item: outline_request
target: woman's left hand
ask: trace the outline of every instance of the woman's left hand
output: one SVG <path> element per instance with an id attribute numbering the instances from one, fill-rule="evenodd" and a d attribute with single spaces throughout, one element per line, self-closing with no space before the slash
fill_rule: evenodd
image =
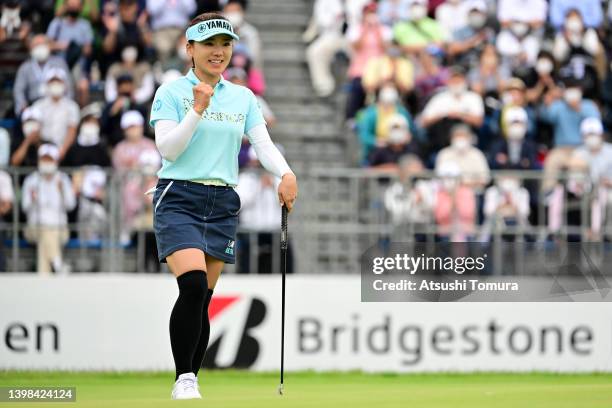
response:
<path id="1" fill-rule="evenodd" d="M 281 206 L 285 205 L 288 211 L 291 211 L 295 201 L 297 198 L 298 189 L 296 176 L 291 173 L 287 173 L 283 175 L 282 180 L 278 188 L 278 193 L 279 201 Z"/>

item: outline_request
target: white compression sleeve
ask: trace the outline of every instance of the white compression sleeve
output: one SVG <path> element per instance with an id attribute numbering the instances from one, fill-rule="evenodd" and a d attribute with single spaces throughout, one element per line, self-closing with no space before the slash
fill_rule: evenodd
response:
<path id="1" fill-rule="evenodd" d="M 180 123 L 172 120 L 158 120 L 155 124 L 155 141 L 159 151 L 163 158 L 170 161 L 175 161 L 185 149 L 189 143 L 197 126 L 201 116 L 191 108 Z"/>
<path id="2" fill-rule="evenodd" d="M 293 173 L 283 156 L 272 141 L 268 132 L 265 123 L 254 127 L 248 131 L 247 135 L 251 144 L 254 148 L 258 159 L 266 170 L 280 178 L 287 173 Z"/>

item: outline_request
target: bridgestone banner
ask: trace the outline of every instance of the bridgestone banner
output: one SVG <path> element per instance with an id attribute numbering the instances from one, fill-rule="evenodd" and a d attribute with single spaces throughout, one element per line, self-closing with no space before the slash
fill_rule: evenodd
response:
<path id="1" fill-rule="evenodd" d="M 308 275 L 287 277 L 286 369 L 291 370 L 354 370 L 400 372 L 443 371 L 543 371 L 570 372 L 612 371 L 612 304 L 603 302 L 575 303 L 552 302 L 548 303 L 419 303 L 361 302 L 361 281 L 359 276 Z M 0 279 L 0 369 L 151 370 L 173 370 L 167 320 L 178 292 L 175 280 L 170 276 L 130 275 L 94 275 L 42 278 L 26 275 L 2 275 Z M 278 369 L 280 357 L 280 276 L 227 276 L 221 278 L 210 307 L 212 334 L 204 365 L 211 367 L 233 367 L 268 371 Z"/>

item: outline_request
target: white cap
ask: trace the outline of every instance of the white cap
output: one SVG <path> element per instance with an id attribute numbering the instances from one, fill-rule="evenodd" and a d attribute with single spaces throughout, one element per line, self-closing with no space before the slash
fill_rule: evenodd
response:
<path id="1" fill-rule="evenodd" d="M 33 120 L 39 122 L 42 120 L 42 116 L 40 111 L 36 108 L 32 107 L 28 107 L 22 112 L 21 119 L 22 123 L 27 122 L 25 121 Z"/>
<path id="2" fill-rule="evenodd" d="M 102 108 L 99 103 L 94 102 L 82 108 L 80 114 L 80 118 L 81 120 L 88 116 L 92 116 L 99 119 L 101 116 L 102 112 Z"/>
<path id="3" fill-rule="evenodd" d="M 526 123 L 528 119 L 527 113 L 523 107 L 513 106 L 506 109 L 504 113 L 504 120 L 507 124 L 511 123 L 516 122 Z"/>
<path id="4" fill-rule="evenodd" d="M 484 0 L 470 0 L 466 2 L 467 6 L 467 10 L 477 10 L 481 12 L 486 13 L 487 11 L 487 6 Z"/>
<path id="5" fill-rule="evenodd" d="M 131 110 L 126 112 L 122 115 L 120 125 L 122 129 L 125 129 L 132 126 L 144 126 L 144 119 L 141 113 L 135 110 Z"/>
<path id="6" fill-rule="evenodd" d="M 48 156 L 52 158 L 56 161 L 59 159 L 59 148 L 56 146 L 52 144 L 47 143 L 41 145 L 38 150 L 38 157 Z"/>
<path id="7" fill-rule="evenodd" d="M 601 122 L 599 118 L 594 117 L 590 117 L 584 119 L 581 123 L 580 127 L 580 131 L 582 135 L 589 134 L 603 134 L 603 127 Z"/>
<path id="8" fill-rule="evenodd" d="M 47 70 L 46 70 L 44 74 L 44 81 L 47 82 L 51 81 L 53 79 L 59 79 L 65 82 L 67 77 L 66 73 L 63 69 L 57 68 L 51 68 Z"/>

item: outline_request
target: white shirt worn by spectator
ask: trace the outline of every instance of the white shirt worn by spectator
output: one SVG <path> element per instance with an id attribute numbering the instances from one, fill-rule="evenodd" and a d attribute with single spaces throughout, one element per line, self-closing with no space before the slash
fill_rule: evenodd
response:
<path id="1" fill-rule="evenodd" d="M 10 175 L 4 171 L 0 171 L 0 201 L 7 202 L 14 202 L 15 197 L 14 196 L 14 191 L 12 181 Z"/>
<path id="2" fill-rule="evenodd" d="M 56 102 L 50 97 L 46 97 L 34 103 L 33 107 L 41 112 L 42 116 L 41 131 L 41 136 L 42 140 L 54 143 L 58 147 L 62 146 L 69 127 L 77 127 L 79 120 L 79 107 L 74 101 L 64 96 Z"/>
<path id="3" fill-rule="evenodd" d="M 0 127 L 0 167 L 4 167 L 8 166 L 9 161 L 10 157 L 11 145 L 10 147 L 11 141 L 9 132 L 5 129 Z"/>
<path id="4" fill-rule="evenodd" d="M 530 213 L 529 200 L 529 193 L 523 186 L 506 193 L 497 186 L 492 186 L 486 189 L 484 201 L 483 212 L 486 217 L 493 217 L 498 211 L 499 207 L 503 204 L 506 197 L 509 197 L 511 204 L 515 207 L 516 211 L 515 216 L 523 220 L 526 220 Z"/>
<path id="5" fill-rule="evenodd" d="M 436 158 L 435 170 L 439 171 L 440 167 L 443 163 L 450 162 L 456 163 L 460 170 L 460 175 L 462 180 L 467 183 L 472 182 L 486 184 L 490 178 L 490 170 L 485 156 L 481 150 L 471 145 L 465 149 L 458 149 L 452 146 L 448 146 L 440 150 Z"/>
<path id="6" fill-rule="evenodd" d="M 405 223 L 428 223 L 432 222 L 433 216 L 433 209 L 435 197 L 434 190 L 434 183 L 428 180 L 419 180 L 414 185 L 412 189 L 400 182 L 395 182 L 385 191 L 384 200 L 385 207 L 390 214 L 393 225 L 399 225 Z"/>
<path id="7" fill-rule="evenodd" d="M 503 62 L 507 62 L 508 59 L 512 60 L 518 58 L 523 52 L 526 56 L 526 61 L 528 65 L 534 65 L 537 59 L 541 44 L 539 39 L 530 33 L 523 38 L 519 38 L 508 30 L 503 30 L 497 35 L 496 46 L 499 53 L 503 58 Z M 519 63 L 515 62 L 511 64 L 514 68 Z"/>
<path id="8" fill-rule="evenodd" d="M 499 0 L 497 8 L 497 19 L 502 22 L 511 21 L 519 21 L 528 23 L 541 22 L 545 22 L 547 18 L 548 8 L 548 3 L 544 0 Z"/>
<path id="9" fill-rule="evenodd" d="M 23 187 L 22 196 L 22 205 L 23 209 L 27 214 L 27 221 L 29 226 L 63 227 L 67 225 L 67 211 L 74 209 L 76 205 L 76 201 L 70 178 L 64 172 L 57 172 L 49 179 L 45 178 L 38 172 L 34 172 L 26 177 Z"/>
<path id="10" fill-rule="evenodd" d="M 432 97 L 426 105 L 422 114 L 422 118 L 426 119 L 434 117 L 446 116 L 450 113 L 457 112 L 483 117 L 484 115 L 484 106 L 482 98 L 479 94 L 471 91 L 466 91 L 457 96 L 449 91 L 442 91 Z"/>
<path id="11" fill-rule="evenodd" d="M 589 163 L 589 167 L 591 180 L 595 183 L 599 182 L 602 177 L 612 182 L 612 143 L 604 142 L 599 151 L 598 152 L 594 152 L 584 146 L 578 147 L 572 154 L 579 157 L 588 163 Z"/>
<path id="12" fill-rule="evenodd" d="M 247 170 L 239 174 L 239 181 L 236 190 L 240 197 L 241 201 L 241 208 L 239 216 L 240 224 L 243 228 L 253 231 L 264 232 L 276 231 L 280 228 L 281 209 L 279 202 L 277 190 L 281 180 L 275 176 L 273 186 L 263 187 L 260 173 Z"/>

